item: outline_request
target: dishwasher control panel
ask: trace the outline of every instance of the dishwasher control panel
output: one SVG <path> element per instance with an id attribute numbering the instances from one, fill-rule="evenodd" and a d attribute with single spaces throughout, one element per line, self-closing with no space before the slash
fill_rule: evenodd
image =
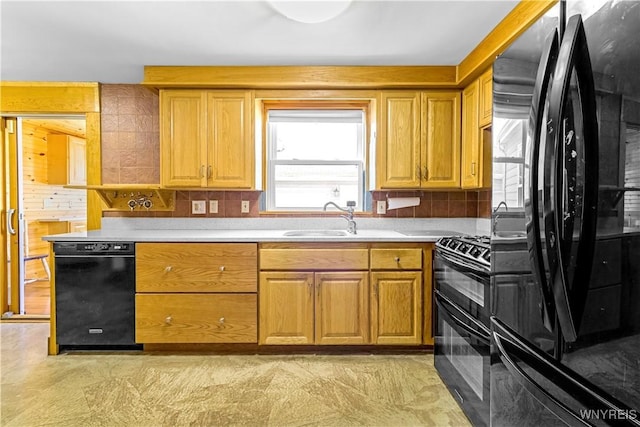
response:
<path id="1" fill-rule="evenodd" d="M 54 253 L 57 255 L 89 255 L 87 256 L 104 254 L 113 255 L 117 254 L 120 255 L 135 254 L 135 244 L 132 242 L 56 242 L 54 245 Z"/>

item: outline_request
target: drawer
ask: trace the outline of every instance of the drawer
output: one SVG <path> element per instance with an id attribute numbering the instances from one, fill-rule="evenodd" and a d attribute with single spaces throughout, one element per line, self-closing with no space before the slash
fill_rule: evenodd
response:
<path id="1" fill-rule="evenodd" d="M 138 243 L 136 247 L 136 292 L 257 292 L 257 244 L 215 243 Z"/>
<path id="2" fill-rule="evenodd" d="M 622 254 L 621 239 L 612 239 L 610 240 L 601 240 L 596 242 L 592 271 L 591 288 L 597 288 L 616 284 L 621 282 L 621 264 Z"/>
<path id="3" fill-rule="evenodd" d="M 257 294 L 157 294 L 136 294 L 136 343 L 257 343 Z"/>
<path id="4" fill-rule="evenodd" d="M 382 270 L 421 270 L 423 258 L 422 249 L 418 248 L 371 248 L 371 269 Z"/>
<path id="5" fill-rule="evenodd" d="M 310 270 L 314 271 L 329 270 L 333 271 L 346 270 L 368 270 L 369 266 L 368 249 L 292 249 L 287 248 L 285 249 L 260 249 L 260 270 Z"/>

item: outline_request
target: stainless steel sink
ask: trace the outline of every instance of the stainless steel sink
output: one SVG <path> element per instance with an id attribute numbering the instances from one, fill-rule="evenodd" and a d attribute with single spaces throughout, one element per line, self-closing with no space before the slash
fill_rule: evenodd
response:
<path id="1" fill-rule="evenodd" d="M 432 236 L 450 236 L 464 234 L 459 232 L 448 230 L 430 230 L 398 230 L 398 233 L 408 236 L 423 236 L 427 237 Z"/>
<path id="2" fill-rule="evenodd" d="M 293 230 L 284 232 L 283 236 L 290 237 L 335 237 L 346 236 L 350 235 L 346 231 L 340 230 Z"/>
<path id="3" fill-rule="evenodd" d="M 494 236 L 504 239 L 514 239 L 526 237 L 526 232 L 522 231 L 494 231 Z"/>

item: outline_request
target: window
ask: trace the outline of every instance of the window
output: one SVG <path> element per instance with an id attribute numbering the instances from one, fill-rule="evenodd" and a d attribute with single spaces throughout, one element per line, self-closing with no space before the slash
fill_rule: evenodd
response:
<path id="1" fill-rule="evenodd" d="M 640 127 L 628 125 L 626 129 L 625 162 L 624 187 L 628 189 L 624 194 L 624 211 L 625 225 L 631 227 L 640 227 L 640 190 L 640 152 Z"/>
<path id="2" fill-rule="evenodd" d="M 493 125 L 493 178 L 492 199 L 496 205 L 499 201 L 505 201 L 510 208 L 514 207 L 519 208 L 524 207 L 524 175 L 525 171 L 524 164 L 524 142 L 526 138 L 527 120 L 507 119 L 494 118 Z"/>
<path id="3" fill-rule="evenodd" d="M 356 210 L 363 211 L 364 196 L 366 112 L 364 108 L 349 109 L 267 109 L 267 162 L 266 209 L 273 211 L 320 211 L 327 202 L 331 201 L 344 207 L 349 200 L 357 201 Z"/>

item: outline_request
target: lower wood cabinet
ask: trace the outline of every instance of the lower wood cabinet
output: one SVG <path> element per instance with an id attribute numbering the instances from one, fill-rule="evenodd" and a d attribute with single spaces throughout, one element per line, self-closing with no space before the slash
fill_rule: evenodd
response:
<path id="1" fill-rule="evenodd" d="M 163 243 L 136 243 L 136 342 L 144 344 L 221 343 L 257 343 L 258 337 L 257 316 L 257 244 L 245 243 Z"/>
<path id="2" fill-rule="evenodd" d="M 368 305 L 369 285 L 367 272 L 261 272 L 259 288 L 260 302 L 260 344 L 331 344 L 344 345 L 369 343 L 369 314 Z"/>
<path id="3" fill-rule="evenodd" d="M 142 343 L 255 343 L 257 338 L 257 294 L 191 294 L 149 293 L 136 295 L 136 341 Z"/>
<path id="4" fill-rule="evenodd" d="M 414 345 L 422 343 L 422 271 L 402 271 L 400 272 L 371 272 L 371 279 L 373 290 L 371 300 L 372 334 L 374 344 L 407 344 Z"/>

